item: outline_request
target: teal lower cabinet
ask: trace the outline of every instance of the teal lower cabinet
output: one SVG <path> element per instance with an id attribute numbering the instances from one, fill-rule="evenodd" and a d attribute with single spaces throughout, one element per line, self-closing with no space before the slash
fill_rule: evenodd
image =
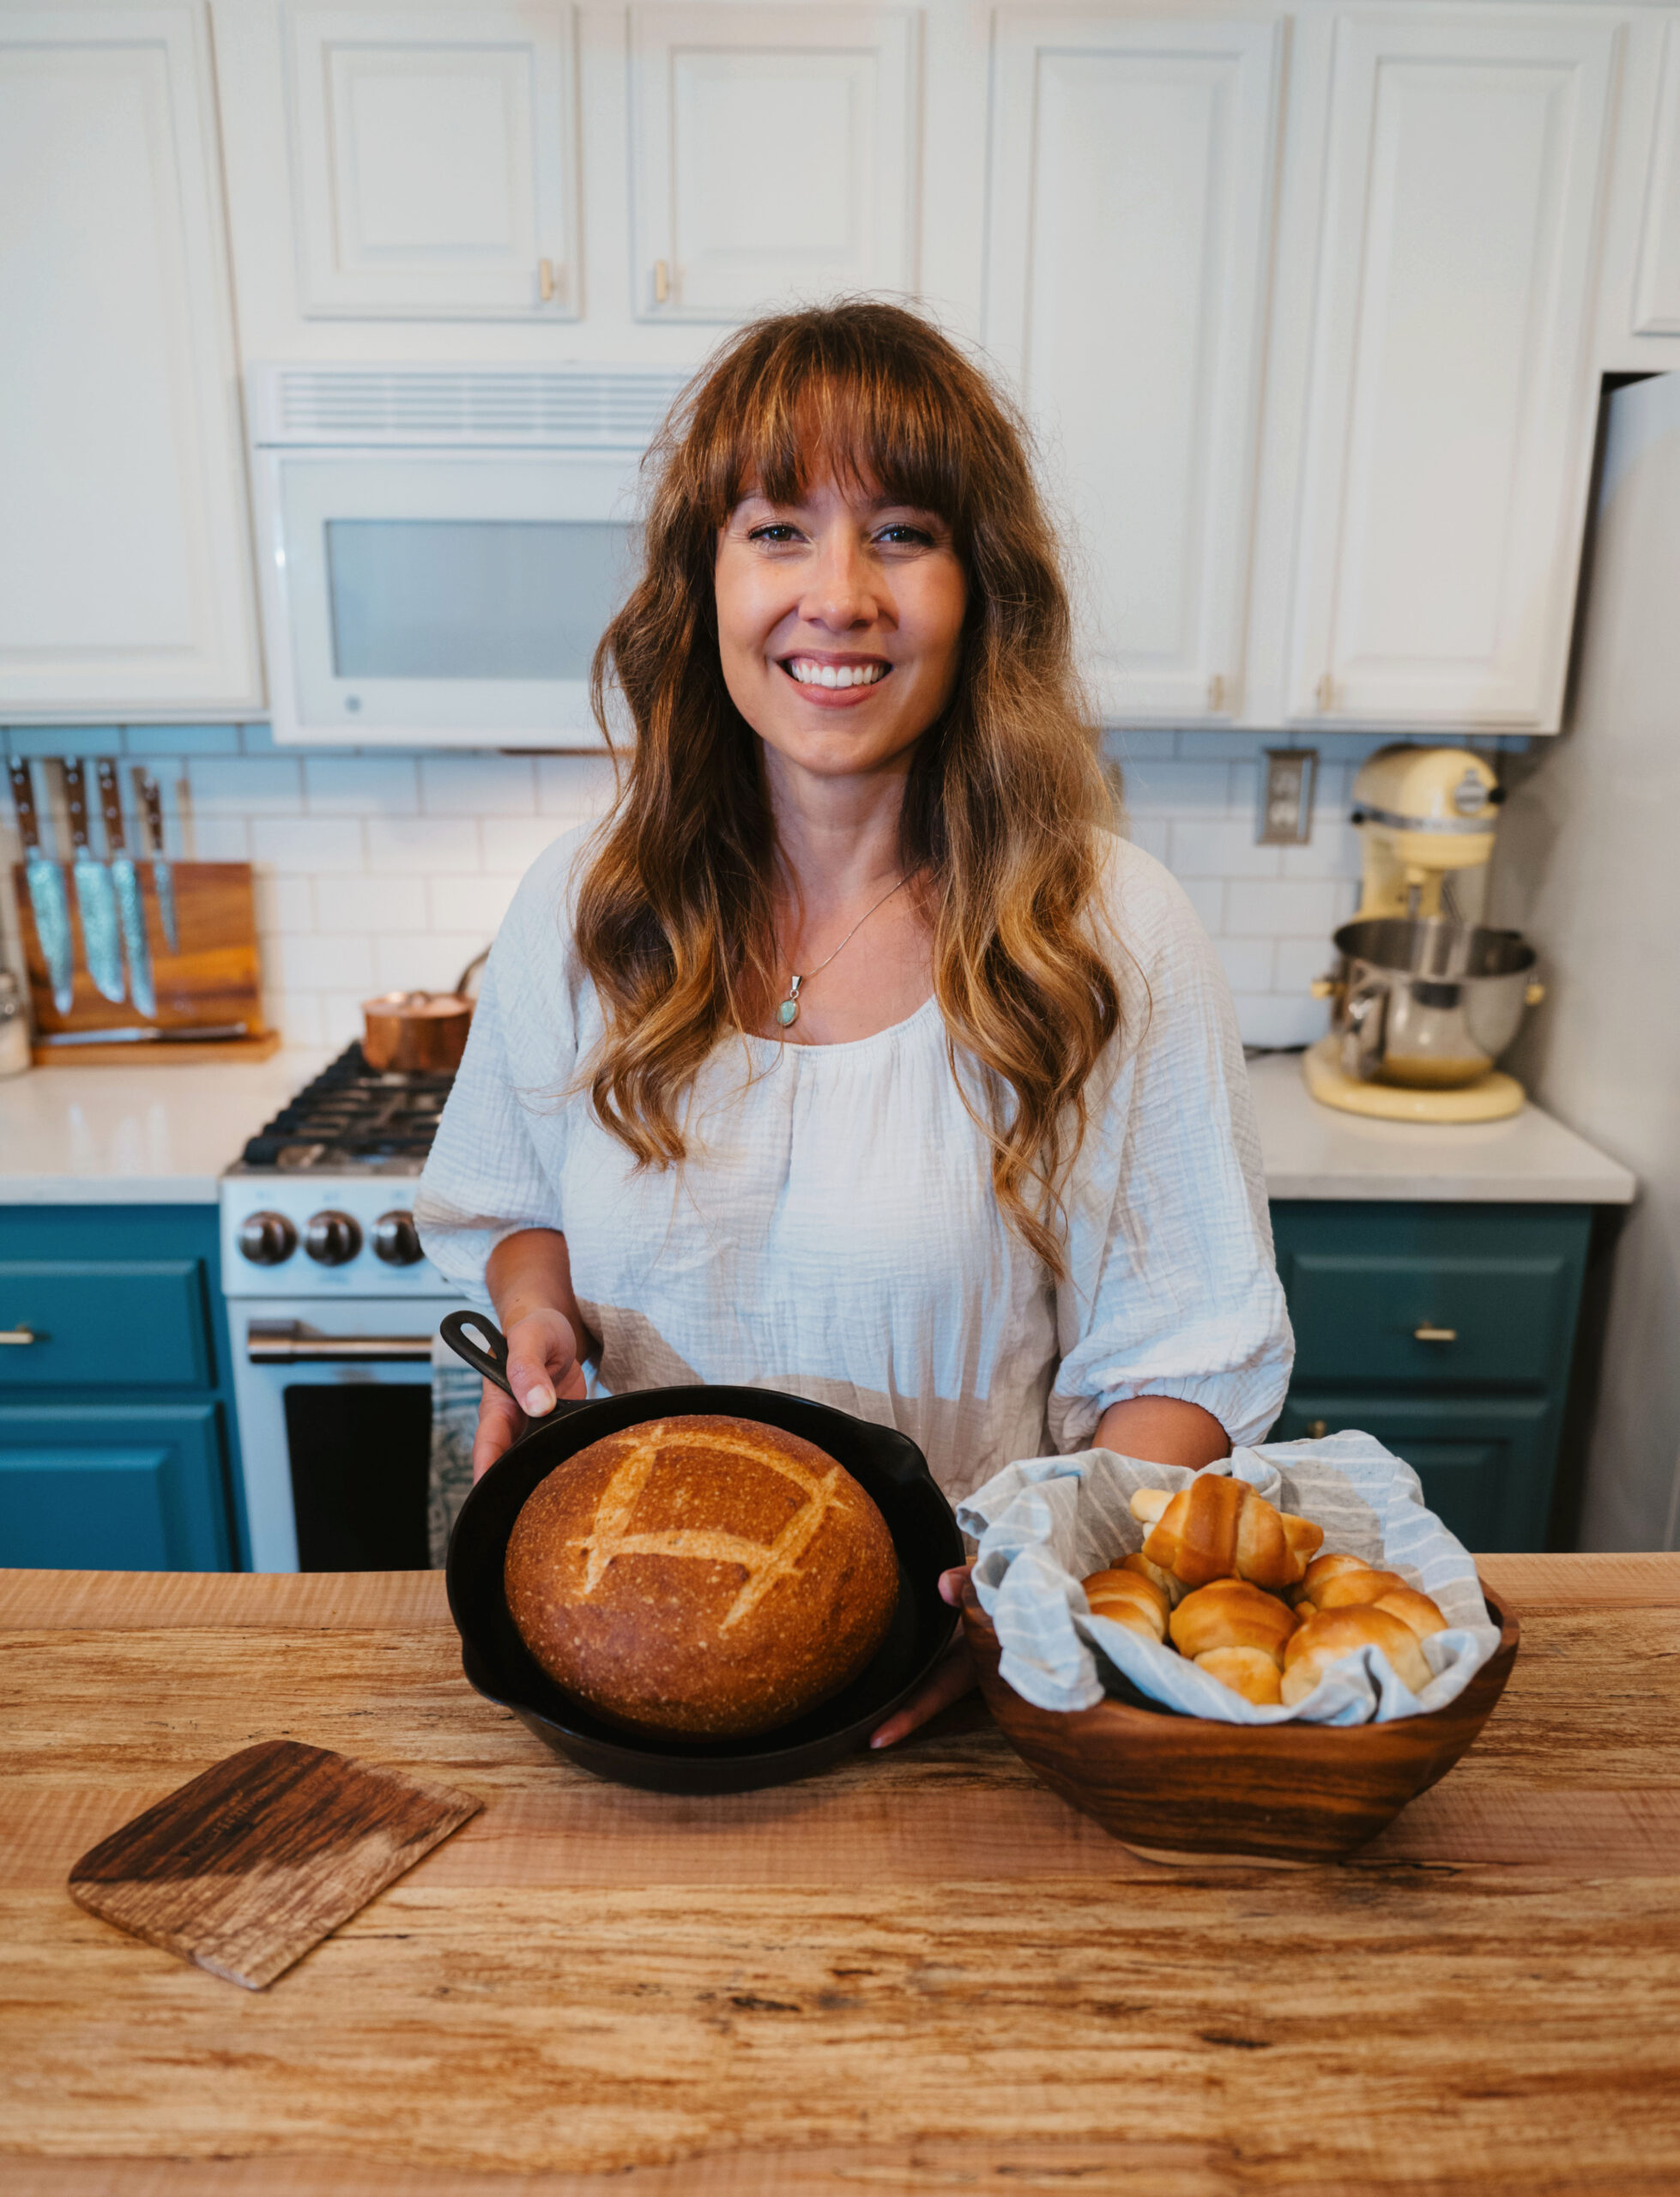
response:
<path id="1" fill-rule="evenodd" d="M 9 1566 L 183 1571 L 227 1570 L 232 1563 L 218 1406 L 202 1402 L 190 1405 L 135 1405 L 33 1410 L 0 1409 L 0 1546 Z"/>
<path id="2" fill-rule="evenodd" d="M 1371 1433 L 1418 1470 L 1429 1503 L 1472 1551 L 1537 1551 L 1545 1547 L 1592 1220 L 1588 1207 L 1287 1201 L 1272 1207 L 1278 1266 L 1296 1329 L 1296 1355 L 1290 1389 L 1273 1437 L 1283 1441 L 1355 1428 Z"/>
<path id="3" fill-rule="evenodd" d="M 241 1548 L 238 1462 L 227 1332 L 219 1282 L 218 1215 L 215 1206 L 0 1207 L 0 1566 L 208 1571 L 239 1568 Z"/>

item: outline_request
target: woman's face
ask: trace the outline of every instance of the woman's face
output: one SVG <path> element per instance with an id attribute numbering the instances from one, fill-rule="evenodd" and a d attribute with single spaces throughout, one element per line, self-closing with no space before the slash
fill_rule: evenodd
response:
<path id="1" fill-rule="evenodd" d="M 778 505 L 755 493 L 743 499 L 721 531 L 715 577 L 722 666 L 728 690 L 745 720 L 783 761 L 815 776 L 831 778 L 881 771 L 902 763 L 946 704 L 957 676 L 967 586 L 947 523 L 931 511 L 877 499 L 870 487 L 815 481 L 796 504 Z"/>

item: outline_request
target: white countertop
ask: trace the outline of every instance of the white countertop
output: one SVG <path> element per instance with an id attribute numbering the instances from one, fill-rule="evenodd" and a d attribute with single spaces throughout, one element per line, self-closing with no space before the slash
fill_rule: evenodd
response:
<path id="1" fill-rule="evenodd" d="M 1632 1201 L 1637 1182 L 1629 1171 L 1531 1103 L 1508 1119 L 1483 1123 L 1393 1123 L 1351 1114 L 1320 1104 L 1305 1089 L 1299 1055 L 1278 1054 L 1259 1057 L 1249 1063 L 1270 1195 L 1274 1199 L 1389 1199 L 1403 1201 L 1623 1204 Z"/>
<path id="2" fill-rule="evenodd" d="M 244 1145 L 330 1057 L 319 1051 L 283 1050 L 264 1062 L 39 1068 L 0 1083 L 0 1205 L 104 1202 L 215 1203 L 221 1172 L 238 1157 Z M 1318 1105 L 1304 1089 L 1298 1056 L 1260 1057 L 1250 1065 L 1271 1196 L 1281 1199 L 1366 1199 L 1613 1204 L 1632 1200 L 1635 1177 L 1533 1105 L 1506 1122 L 1465 1125 L 1394 1124 L 1341 1113 Z"/>
<path id="3" fill-rule="evenodd" d="M 262 1062 L 188 1062 L 148 1065 L 39 1068 L 0 1082 L 0 1205 L 78 1203 L 215 1204 L 221 1173 L 239 1157 L 247 1141 L 332 1057 L 321 1050 L 281 1050 Z"/>

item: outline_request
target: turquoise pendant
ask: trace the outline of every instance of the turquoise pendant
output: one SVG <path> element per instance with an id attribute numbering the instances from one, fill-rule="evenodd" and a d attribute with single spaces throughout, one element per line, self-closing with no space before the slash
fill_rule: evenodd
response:
<path id="1" fill-rule="evenodd" d="M 791 1026 L 796 1019 L 799 1010 L 796 998 L 790 996 L 781 1002 L 775 1012 L 779 1024 L 784 1027 Z"/>

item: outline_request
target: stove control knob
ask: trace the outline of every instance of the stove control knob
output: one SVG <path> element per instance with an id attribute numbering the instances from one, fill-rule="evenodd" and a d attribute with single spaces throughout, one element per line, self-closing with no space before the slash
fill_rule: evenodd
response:
<path id="1" fill-rule="evenodd" d="M 360 1226 L 351 1214 L 329 1208 L 311 1216 L 306 1226 L 304 1241 L 306 1254 L 317 1262 L 331 1267 L 345 1264 L 356 1256 L 361 1246 L 362 1236 Z"/>
<path id="2" fill-rule="evenodd" d="M 287 1261 L 297 1249 L 298 1237 L 293 1223 L 285 1215 L 275 1211 L 260 1211 L 249 1215 L 239 1226 L 237 1241 L 243 1257 L 260 1266 L 276 1266 Z"/>
<path id="3" fill-rule="evenodd" d="M 377 1257 L 388 1265 L 402 1267 L 411 1266 L 420 1262 L 423 1253 L 412 1213 L 408 1210 L 396 1209 L 380 1215 L 372 1227 L 372 1245 Z"/>

